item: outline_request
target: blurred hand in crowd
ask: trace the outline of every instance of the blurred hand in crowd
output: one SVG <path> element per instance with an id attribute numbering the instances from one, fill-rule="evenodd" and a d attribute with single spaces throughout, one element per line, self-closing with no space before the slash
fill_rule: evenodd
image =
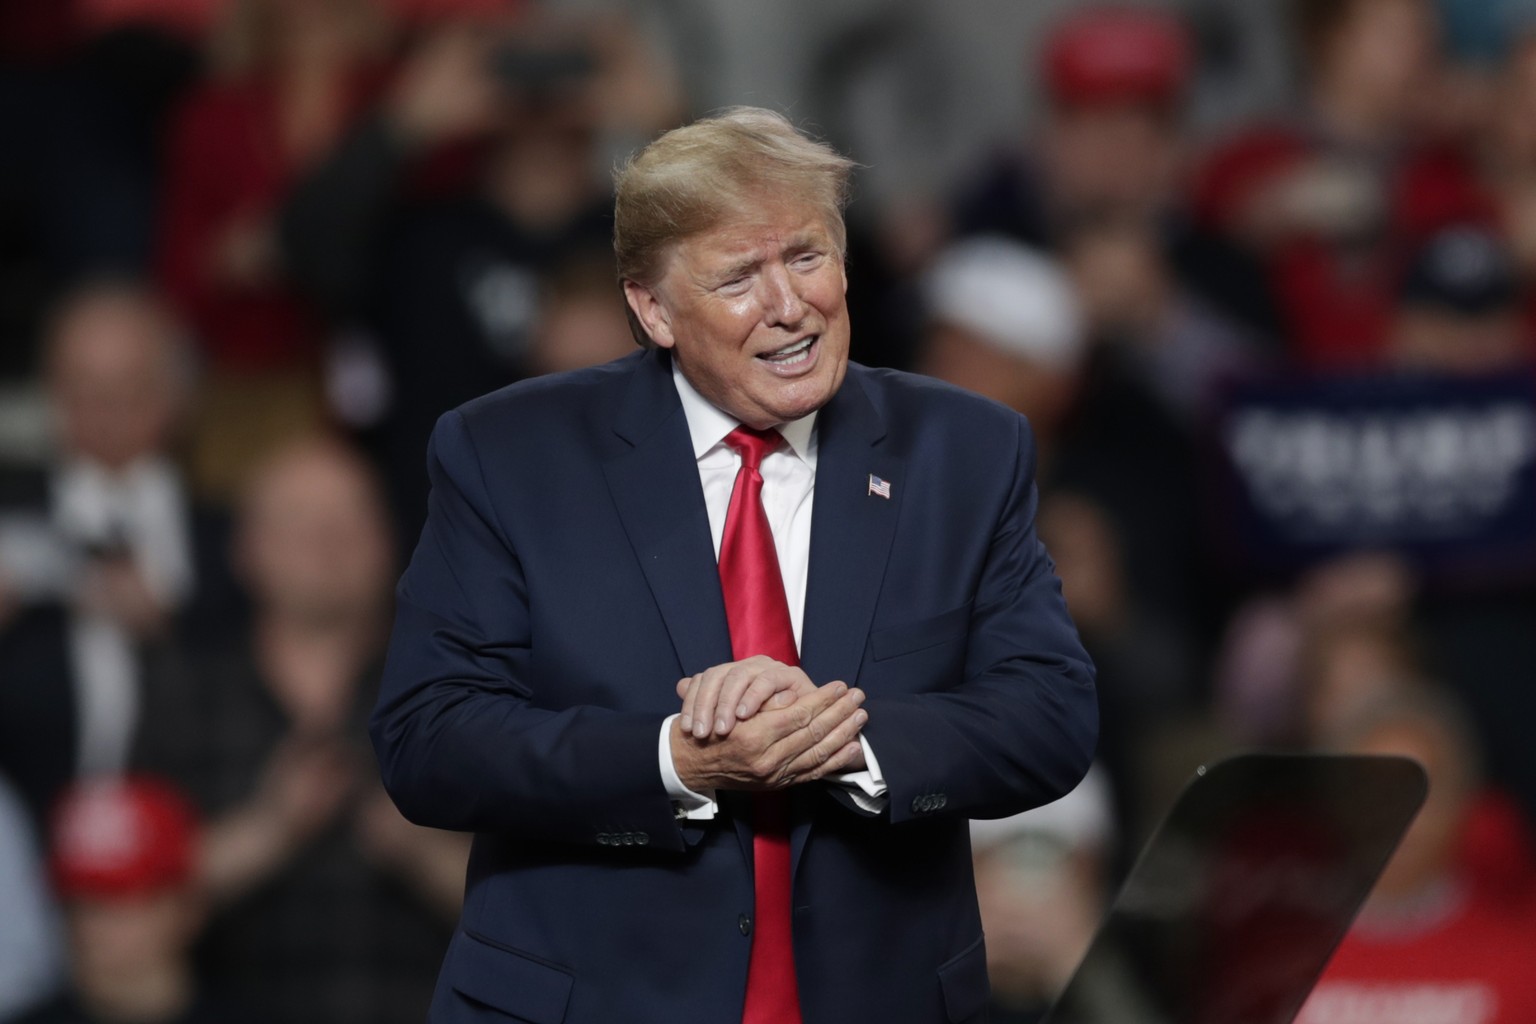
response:
<path id="1" fill-rule="evenodd" d="M 1115 336 L 1143 342 L 1161 341 L 1174 286 L 1154 225 L 1145 221 L 1128 219 L 1100 223 L 1074 232 L 1064 257 L 1078 295 L 1090 333 L 1097 336 Z"/>
<path id="2" fill-rule="evenodd" d="M 272 284 L 278 280 L 279 256 L 274 218 L 270 212 L 245 214 L 231 219 L 213 238 L 213 248 L 209 260 L 211 275 L 218 283 L 237 289 L 254 289 Z"/>
<path id="3" fill-rule="evenodd" d="M 311 839 L 335 822 L 360 780 L 363 760 L 353 747 L 334 737 L 322 735 L 291 735 L 276 748 L 264 766 L 254 795 L 241 806 L 209 824 L 203 837 L 199 859 L 200 881 L 214 904 L 231 903 L 289 862 Z"/>
<path id="4" fill-rule="evenodd" d="M 403 65 L 387 101 L 386 114 L 403 139 L 410 145 L 426 147 L 456 137 L 479 135 L 493 130 L 504 111 L 505 92 L 493 73 L 494 38 L 479 22 L 451 22 L 431 32 Z"/>
<path id="5" fill-rule="evenodd" d="M 91 559 L 86 566 L 77 594 L 78 605 L 83 611 L 107 617 L 140 639 L 160 634 L 168 623 L 170 611 L 147 584 L 143 574 L 131 555 L 125 553 Z"/>
<path id="6" fill-rule="evenodd" d="M 264 770 L 255 801 L 268 814 L 280 832 L 296 845 L 307 840 L 334 821 L 362 778 L 363 760 L 355 749 L 337 737 L 290 735 L 273 753 Z"/>
<path id="7" fill-rule="evenodd" d="M 353 819 L 353 833 L 365 856 L 382 869 L 413 886 L 422 897 L 448 920 L 456 920 L 462 905 L 465 872 L 471 838 L 464 834 L 426 828 L 406 821 L 381 786 L 375 784 L 357 803 Z"/>
<path id="8" fill-rule="evenodd" d="M 1038 517 L 1038 529 L 1056 561 L 1065 599 L 1076 623 L 1085 634 L 1109 635 L 1124 623 L 1127 614 L 1125 581 L 1120 540 L 1102 507 L 1092 500 L 1080 495 L 1058 491 L 1042 499 Z"/>
<path id="9" fill-rule="evenodd" d="M 1298 587 L 1296 594 L 1297 606 L 1302 622 L 1307 625 L 1320 625 L 1350 617 L 1405 620 L 1416 588 L 1416 581 L 1411 569 L 1401 557 L 1387 552 L 1361 552 L 1343 556 L 1325 563 L 1310 571 Z"/>

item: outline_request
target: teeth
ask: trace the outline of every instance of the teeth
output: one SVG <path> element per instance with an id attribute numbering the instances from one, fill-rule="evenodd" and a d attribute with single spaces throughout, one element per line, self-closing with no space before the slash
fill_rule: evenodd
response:
<path id="1" fill-rule="evenodd" d="M 814 341 L 814 337 L 807 337 L 798 342 L 792 344 L 768 354 L 765 358 L 776 359 L 787 358 L 808 349 Z"/>

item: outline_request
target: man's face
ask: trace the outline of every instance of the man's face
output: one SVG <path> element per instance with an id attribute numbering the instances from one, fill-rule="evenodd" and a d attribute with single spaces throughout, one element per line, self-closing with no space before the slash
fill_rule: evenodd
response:
<path id="1" fill-rule="evenodd" d="M 1133 217 L 1157 212 L 1171 201 L 1176 189 L 1182 155 L 1180 129 L 1173 113 L 1146 103 L 1128 102 L 1057 106 L 1051 113 L 1041 144 L 1052 200 L 1066 215 L 1100 212 Z"/>
<path id="2" fill-rule="evenodd" d="M 359 468 L 324 449 L 295 454 L 259 478 L 246 505 L 237 539 L 240 565 L 258 604 L 266 610 L 309 621 L 329 621 L 378 607 L 388 593 L 392 573 L 389 536 L 384 514 Z"/>
<path id="3" fill-rule="evenodd" d="M 121 468 L 139 458 L 159 454 L 169 442 L 179 405 L 163 326 L 150 312 L 130 301 L 112 298 L 97 301 L 70 316 L 55 343 L 50 376 L 50 388 L 65 446 L 74 453 L 113 468 Z"/>
<path id="4" fill-rule="evenodd" d="M 734 216 L 710 231 L 680 241 L 669 256 L 662 279 L 653 287 L 626 281 L 626 298 L 655 344 L 671 350 L 686 379 L 711 403 L 751 427 L 764 428 L 805 416 L 828 402 L 842 382 L 849 352 L 849 322 L 845 299 L 846 279 L 841 254 L 821 213 L 808 204 L 774 200 Z"/>

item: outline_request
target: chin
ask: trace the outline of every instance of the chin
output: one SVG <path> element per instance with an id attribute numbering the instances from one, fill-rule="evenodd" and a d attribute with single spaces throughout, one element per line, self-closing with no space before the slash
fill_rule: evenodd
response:
<path id="1" fill-rule="evenodd" d="M 839 374 L 832 382 L 818 382 L 812 386 L 794 389 L 792 394 L 778 396 L 778 401 L 764 404 L 764 408 L 775 417 L 775 422 L 785 422 L 799 419 L 812 413 L 826 405 L 834 396 L 843 376 Z"/>

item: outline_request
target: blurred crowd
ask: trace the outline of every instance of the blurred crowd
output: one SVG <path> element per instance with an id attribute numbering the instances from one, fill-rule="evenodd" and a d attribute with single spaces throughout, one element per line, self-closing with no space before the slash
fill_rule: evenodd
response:
<path id="1" fill-rule="evenodd" d="M 1536 4 L 1510 0 L 1167 0 L 1145 3 L 627 0 L 0 0 L 0 673 L 0 1022 L 418 1022 L 459 907 L 468 838 L 411 826 L 382 794 L 363 733 L 389 622 L 392 585 L 425 517 L 425 440 L 438 414 L 505 382 L 613 359 L 633 349 L 611 260 L 609 167 L 655 133 L 727 102 L 779 106 L 864 164 L 848 219 L 853 358 L 942 377 L 1027 413 L 1040 447 L 1038 523 L 1098 672 L 1103 724 L 1098 767 L 1064 804 L 975 830 L 997 1022 L 1033 1021 L 1067 979 L 1133 855 L 1198 764 L 1254 748 L 1408 753 L 1429 769 L 1432 796 L 1303 1013 L 1307 1022 L 1473 1024 L 1536 1020 L 1536 742 L 1536 505 L 1520 507 L 1495 556 L 1372 536 L 1259 558 L 1229 542 L 1227 480 L 1216 466 L 1226 409 L 1253 382 L 1411 388 L 1421 404 L 1489 385 L 1529 393 L 1536 372 Z M 1505 444 L 1509 492 L 1536 496 L 1530 405 Z M 1380 441 L 1347 477 L 1413 455 Z M 1479 445 L 1428 460 L 1483 461 Z M 1333 458 L 1325 441 L 1297 458 Z"/>

